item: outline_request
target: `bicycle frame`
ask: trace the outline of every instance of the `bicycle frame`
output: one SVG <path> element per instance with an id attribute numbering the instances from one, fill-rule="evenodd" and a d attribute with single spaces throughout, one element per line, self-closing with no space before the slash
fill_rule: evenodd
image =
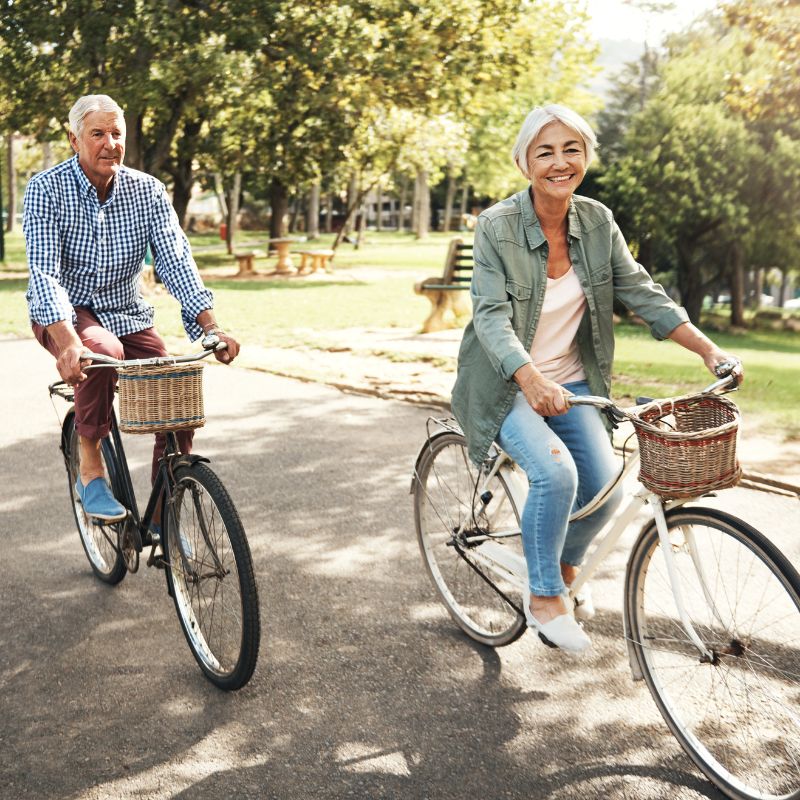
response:
<path id="1" fill-rule="evenodd" d="M 649 506 L 655 521 L 677 611 L 685 632 L 704 659 L 713 659 L 713 655 L 695 631 L 687 613 L 674 562 L 674 556 L 667 529 L 665 511 L 686 504 L 686 499 L 663 502 L 659 496 L 640 486 L 630 497 L 629 501 L 610 521 L 604 532 L 600 534 L 591 553 L 571 587 L 571 592 L 575 594 L 587 583 L 615 546 L 629 525 L 645 506 Z M 475 561 L 500 574 L 524 594 L 527 590 L 527 567 L 525 558 L 510 551 L 495 540 L 522 534 L 517 528 L 487 536 L 471 554 Z M 527 481 L 509 455 L 500 450 L 488 470 L 482 472 L 474 496 L 479 499 L 488 489 L 493 479 L 500 474 L 517 510 L 524 506 L 528 490 Z M 594 498 L 570 516 L 570 522 L 585 517 L 604 505 L 615 489 L 633 473 L 639 462 L 638 452 L 634 452 L 626 461 L 619 473 L 600 490 Z M 692 537 L 687 537 L 686 544 L 705 594 L 709 595 Z M 635 679 L 641 679 L 641 673 L 630 643 L 630 633 L 626 610 L 624 623 L 631 667 Z M 465 521 L 458 533 L 464 533 Z"/>

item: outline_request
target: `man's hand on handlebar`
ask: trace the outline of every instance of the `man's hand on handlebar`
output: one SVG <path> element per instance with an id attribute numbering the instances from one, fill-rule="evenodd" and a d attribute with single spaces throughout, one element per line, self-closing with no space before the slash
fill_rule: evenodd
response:
<path id="1" fill-rule="evenodd" d="M 207 349 L 214 349 L 215 358 L 222 363 L 228 364 L 234 360 L 238 354 L 240 349 L 240 345 L 236 339 L 221 329 L 215 329 L 208 335 L 203 338 L 203 347 Z"/>
<path id="2" fill-rule="evenodd" d="M 83 365 L 87 363 L 86 359 L 82 357 L 87 348 L 81 343 L 76 344 L 70 344 L 61 351 L 56 362 L 58 371 L 62 379 L 67 383 L 74 386 L 86 380 L 87 376 L 83 369 Z"/>

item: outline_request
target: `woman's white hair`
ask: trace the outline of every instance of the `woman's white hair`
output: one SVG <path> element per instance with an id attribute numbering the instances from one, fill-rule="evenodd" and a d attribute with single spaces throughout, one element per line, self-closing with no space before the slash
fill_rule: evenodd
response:
<path id="1" fill-rule="evenodd" d="M 597 144 L 597 139 L 595 133 L 585 119 L 568 107 L 556 104 L 550 104 L 545 106 L 535 108 L 528 114 L 523 123 L 512 151 L 512 159 L 527 180 L 531 177 L 528 171 L 528 150 L 542 129 L 547 125 L 554 122 L 559 122 L 576 131 L 583 141 L 585 148 L 587 166 L 592 161 Z"/>
<path id="2" fill-rule="evenodd" d="M 81 134 L 84 120 L 87 115 L 94 112 L 102 112 L 117 113 L 121 119 L 124 127 L 124 113 L 122 109 L 110 96 L 101 94 L 94 94 L 80 97 L 71 108 L 69 114 L 69 130 L 78 138 Z"/>

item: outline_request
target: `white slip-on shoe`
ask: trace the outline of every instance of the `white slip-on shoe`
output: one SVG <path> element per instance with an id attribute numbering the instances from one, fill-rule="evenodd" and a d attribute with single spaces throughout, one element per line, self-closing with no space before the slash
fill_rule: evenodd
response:
<path id="1" fill-rule="evenodd" d="M 558 616 L 546 623 L 540 623 L 534 616 L 530 609 L 530 595 L 527 595 L 527 602 L 524 607 L 527 624 L 536 632 L 543 643 L 551 647 L 556 647 L 572 654 L 581 654 L 591 646 L 591 641 L 579 624 L 569 612 Z"/>
<path id="2" fill-rule="evenodd" d="M 577 620 L 584 621 L 591 620 L 595 615 L 595 608 L 593 603 L 591 589 L 587 582 L 575 595 L 571 595 L 569 585 L 567 588 L 567 596 L 571 597 L 574 608 L 574 615 Z"/>

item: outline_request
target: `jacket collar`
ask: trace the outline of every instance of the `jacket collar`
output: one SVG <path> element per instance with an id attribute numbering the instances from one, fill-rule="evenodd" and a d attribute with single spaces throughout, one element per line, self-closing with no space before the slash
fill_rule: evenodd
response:
<path id="1" fill-rule="evenodd" d="M 546 240 L 535 212 L 529 191 L 530 187 L 526 187 L 525 189 L 517 193 L 516 198 L 522 212 L 524 231 L 529 248 L 534 249 L 543 244 Z M 568 214 L 568 235 L 579 240 L 582 234 L 579 216 L 573 199 L 571 199 Z"/>

